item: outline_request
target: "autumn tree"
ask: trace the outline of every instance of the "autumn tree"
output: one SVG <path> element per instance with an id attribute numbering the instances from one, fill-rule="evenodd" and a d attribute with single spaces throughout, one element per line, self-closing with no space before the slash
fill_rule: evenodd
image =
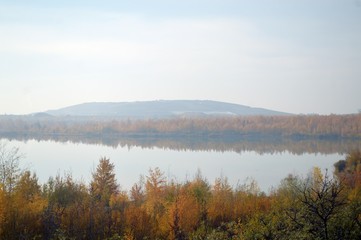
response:
<path id="1" fill-rule="evenodd" d="M 146 238 L 151 239 L 152 236 L 154 236 L 154 223 L 151 217 L 147 212 L 146 208 L 142 206 L 138 206 L 134 204 L 130 204 L 125 210 L 125 221 L 126 227 L 125 231 L 132 235 L 135 239 L 139 240 L 146 239 Z"/>
<path id="2" fill-rule="evenodd" d="M 43 198 L 41 191 L 40 185 L 38 183 L 38 179 L 35 173 L 31 174 L 31 171 L 25 171 L 20 177 L 19 181 L 14 189 L 14 195 L 13 199 L 14 209 L 16 212 L 15 218 L 16 224 L 14 229 L 18 236 L 27 239 L 29 239 L 34 236 L 40 235 L 42 232 L 42 221 L 41 223 L 42 215 L 44 210 L 47 205 L 47 199 Z"/>
<path id="3" fill-rule="evenodd" d="M 13 147 L 14 148 L 9 148 L 6 143 L 2 142 L 0 142 L 0 182 L 1 186 L 5 192 L 10 194 L 15 186 L 20 176 L 22 171 L 19 166 L 19 162 L 22 157 L 22 156 L 19 151 L 19 148 Z"/>
<path id="4" fill-rule="evenodd" d="M 153 169 L 149 169 L 149 174 L 146 178 L 145 188 L 146 196 L 146 200 L 145 204 L 147 212 L 150 216 L 154 224 L 158 227 L 155 234 L 160 236 L 162 231 L 159 229 L 167 223 L 163 218 L 166 209 L 164 202 L 165 190 L 167 182 L 163 172 L 158 168 Z M 166 222 L 161 222 L 164 220 Z"/>
<path id="5" fill-rule="evenodd" d="M 100 159 L 95 172 L 93 172 L 92 176 L 92 180 L 90 184 L 91 201 L 90 210 L 90 216 L 89 229 L 88 234 L 90 239 L 97 238 L 103 238 L 110 237 L 112 233 L 112 227 L 113 223 L 112 218 L 112 211 L 110 203 L 111 198 L 119 193 L 119 187 L 117 183 L 114 171 L 114 164 L 110 162 L 110 160 L 104 157 Z"/>
<path id="6" fill-rule="evenodd" d="M 197 220 L 197 230 L 195 234 L 196 237 L 204 239 L 208 231 L 209 225 L 209 218 L 208 214 L 209 214 L 208 204 L 211 197 L 211 187 L 207 180 L 203 177 L 201 171 L 198 169 L 193 180 L 188 187 L 191 195 L 195 200 L 195 208 L 198 212 L 196 220 Z"/>
<path id="7" fill-rule="evenodd" d="M 4 211 L 0 214 L 4 217 L 0 221 L 2 224 L 1 228 L 2 238 L 16 238 L 18 235 L 16 224 L 18 219 L 17 207 L 14 198 L 14 190 L 16 187 L 23 172 L 19 166 L 19 162 L 22 156 L 19 152 L 19 148 L 14 147 L 10 148 L 5 142 L 0 142 L 0 184 L 1 192 L 0 190 L 2 200 L 1 202 L 2 206 L 0 207 Z"/>
<path id="8" fill-rule="evenodd" d="M 0 236 L 4 236 L 3 235 L 6 230 L 6 229 L 4 225 L 6 218 L 6 212 L 7 208 L 6 199 L 6 195 L 2 187 L 0 187 Z"/>
<path id="9" fill-rule="evenodd" d="M 233 218 L 233 208 L 234 204 L 233 199 L 233 191 L 231 187 L 228 182 L 227 178 L 222 176 L 222 177 L 216 179 L 212 191 L 212 197 L 209 204 L 209 216 L 210 220 L 214 226 L 218 226 L 222 223 L 226 222 L 230 222 Z"/>
<path id="10" fill-rule="evenodd" d="M 140 178 L 138 182 L 133 185 L 130 191 L 130 198 L 133 202 L 135 205 L 140 206 L 143 202 L 144 204 L 145 198 L 145 188 L 144 177 L 142 176 L 140 176 Z"/>
<path id="11" fill-rule="evenodd" d="M 194 189 L 200 186 L 194 186 L 193 181 L 184 183 L 185 184 L 178 183 L 174 180 L 172 180 L 164 186 L 158 200 L 161 205 L 161 211 L 157 218 L 156 224 L 154 227 L 158 232 L 158 237 L 165 239 L 198 239 L 192 233 L 201 226 L 202 228 L 201 233 L 196 236 L 199 236 L 204 233 L 205 224 L 201 224 L 201 217 L 202 213 L 201 206 L 203 205 L 198 203 L 197 198 L 200 200 L 202 193 L 198 192 L 197 196 L 193 193 L 198 190 L 203 191 L 200 189 Z M 145 206 L 149 198 L 146 196 Z M 155 223 L 153 219 L 151 223 Z"/>
<path id="12" fill-rule="evenodd" d="M 238 184 L 236 188 L 233 192 L 234 203 L 233 204 L 233 211 L 235 216 L 237 216 L 237 219 L 242 222 L 243 221 L 248 221 L 252 214 L 253 214 L 258 211 L 260 203 L 260 198 L 261 192 L 259 187 L 257 183 L 254 179 L 250 178 L 249 178 L 242 184 Z"/>
<path id="13" fill-rule="evenodd" d="M 349 202 L 347 206 L 344 210 L 344 212 L 351 220 L 348 225 L 351 226 L 352 230 L 350 233 L 361 234 L 361 150 L 354 150 L 347 155 L 345 160 L 341 160 L 335 164 L 335 174 L 339 180 L 343 183 L 348 190 L 348 200 Z"/>
<path id="14" fill-rule="evenodd" d="M 130 201 L 128 195 L 126 191 L 119 191 L 118 194 L 114 194 L 111 196 L 109 206 L 111 210 L 111 217 L 112 227 L 111 231 L 113 236 L 114 235 L 119 236 L 123 234 L 125 229 L 125 211 L 128 207 Z"/>
<path id="15" fill-rule="evenodd" d="M 335 173 L 338 178 L 350 187 L 353 188 L 361 188 L 361 151 L 359 150 L 354 150 L 347 155 L 345 160 L 341 160 L 337 162 L 334 164 L 335 168 Z"/>
<path id="16" fill-rule="evenodd" d="M 119 186 L 118 186 L 114 171 L 114 164 L 110 162 L 110 160 L 104 157 L 99 160 L 99 162 L 95 172 L 94 171 L 92 175 L 91 188 L 91 192 L 94 197 L 109 204 L 109 201 L 112 194 L 117 194 L 119 190 Z"/>

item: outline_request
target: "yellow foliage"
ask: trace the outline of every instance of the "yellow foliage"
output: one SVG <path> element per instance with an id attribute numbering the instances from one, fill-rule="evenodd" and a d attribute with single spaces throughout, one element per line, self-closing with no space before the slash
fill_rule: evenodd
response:
<path id="1" fill-rule="evenodd" d="M 320 189 L 320 188 L 322 185 L 324 178 L 323 174 L 322 173 L 320 168 L 318 167 L 313 167 L 312 173 L 313 187 L 315 189 Z"/>
<path id="2" fill-rule="evenodd" d="M 2 229 L 2 225 L 5 219 L 6 203 L 5 194 L 3 190 L 4 189 L 0 187 L 0 235 L 4 229 Z"/>
<path id="3" fill-rule="evenodd" d="M 192 196 L 188 194 L 184 193 L 179 196 L 177 204 L 173 202 L 172 211 L 171 209 L 172 216 L 173 218 L 177 207 L 178 214 L 179 216 L 179 224 L 182 230 L 189 232 L 196 228 L 197 225 L 199 221 L 199 212 L 200 210 L 196 200 L 193 196 Z"/>

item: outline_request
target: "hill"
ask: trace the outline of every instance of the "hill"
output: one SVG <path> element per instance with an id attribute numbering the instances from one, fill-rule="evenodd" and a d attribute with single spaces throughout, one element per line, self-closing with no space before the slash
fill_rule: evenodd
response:
<path id="1" fill-rule="evenodd" d="M 45 113 L 55 116 L 93 116 L 131 118 L 166 118 L 180 116 L 208 116 L 229 115 L 240 116 L 263 115 L 269 116 L 274 115 L 289 115 L 286 113 L 260 108 L 255 108 L 247 106 L 229 103 L 206 100 L 160 100 L 158 101 L 121 102 L 103 102 L 85 103 L 54 110 L 50 110 Z"/>

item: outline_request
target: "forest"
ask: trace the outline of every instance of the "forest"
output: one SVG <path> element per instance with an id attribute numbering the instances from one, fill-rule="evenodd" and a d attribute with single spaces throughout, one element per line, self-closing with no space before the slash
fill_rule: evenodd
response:
<path id="1" fill-rule="evenodd" d="M 199 117 L 177 118 L 153 119 L 142 120 L 94 117 L 55 117 L 50 115 L 18 116 L 4 115 L 0 116 L 0 135 L 7 135 L 11 134 L 41 136 L 47 135 L 58 136 L 81 136 L 94 137 L 98 136 L 149 137 L 183 137 L 214 138 L 241 139 L 266 139 L 289 138 L 298 140 L 307 139 L 345 139 L 350 138 L 357 139 L 361 139 L 361 114 L 351 114 L 349 115 L 302 115 L 280 116 L 247 116 L 225 117 Z"/>
<path id="2" fill-rule="evenodd" d="M 0 239 L 129 239 L 305 239 L 361 239 L 361 151 L 357 150 L 349 152 L 345 159 L 335 163 L 333 172 L 322 172 L 318 167 L 313 168 L 307 176 L 288 175 L 273 189 L 268 194 L 260 191 L 255 181 L 251 180 L 237 186 L 231 186 L 225 177 L 218 177 L 214 183 L 210 183 L 204 178 L 199 170 L 192 179 L 181 182 L 167 178 L 159 168 L 152 169 L 128 190 L 121 189 L 114 171 L 114 164 L 107 157 L 101 157 L 89 183 L 74 180 L 72 174 L 58 175 L 50 178 L 46 183 L 40 184 L 35 173 L 19 167 L 19 162 L 22 156 L 18 148 L 10 148 L 3 142 L 0 146 Z"/>

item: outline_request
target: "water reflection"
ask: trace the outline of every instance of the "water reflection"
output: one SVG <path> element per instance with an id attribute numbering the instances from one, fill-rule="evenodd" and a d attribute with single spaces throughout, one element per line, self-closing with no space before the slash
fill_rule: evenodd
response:
<path id="1" fill-rule="evenodd" d="M 26 156 L 22 161 L 22 166 L 29 168 L 36 173 L 41 183 L 45 183 L 50 176 L 54 176 L 58 173 L 71 172 L 75 179 L 80 179 L 89 182 L 92 177 L 91 173 L 100 157 L 106 156 L 115 163 L 117 177 L 122 187 L 129 190 L 139 179 L 141 175 L 146 176 L 150 168 L 158 167 L 170 178 L 181 182 L 191 178 L 199 170 L 211 182 L 221 175 L 227 177 L 233 187 L 242 182 L 249 177 L 257 181 L 262 191 L 266 191 L 279 184 L 281 180 L 289 174 L 298 174 L 305 175 L 315 166 L 333 171 L 333 164 L 340 159 L 344 159 L 347 149 L 360 147 L 360 143 L 356 141 L 293 141 L 264 139 L 260 141 L 227 139 L 208 139 L 180 138 L 176 139 L 162 138 L 94 138 L 27 136 L 7 136 L 6 139 L 11 141 L 8 145 L 18 147 Z"/>
<path id="2" fill-rule="evenodd" d="M 86 137 L 81 136 L 57 135 L 14 135 L 2 135 L 0 138 L 25 142 L 30 140 L 43 141 L 51 140 L 57 142 L 64 142 L 101 145 L 116 148 L 130 148 L 137 147 L 150 149 L 157 148 L 166 150 L 189 151 L 204 151 L 227 152 L 234 152 L 239 153 L 247 151 L 252 151 L 261 154 L 269 154 L 287 152 L 297 155 L 301 155 L 306 153 L 313 154 L 321 153 L 322 154 L 344 154 L 356 149 L 361 149 L 361 140 L 344 139 L 332 140 L 309 139 L 305 140 L 294 140 L 287 138 L 274 138 L 270 137 L 260 138 L 209 138 L 179 137 L 175 138 L 165 137 L 96 137 L 92 136 Z"/>

